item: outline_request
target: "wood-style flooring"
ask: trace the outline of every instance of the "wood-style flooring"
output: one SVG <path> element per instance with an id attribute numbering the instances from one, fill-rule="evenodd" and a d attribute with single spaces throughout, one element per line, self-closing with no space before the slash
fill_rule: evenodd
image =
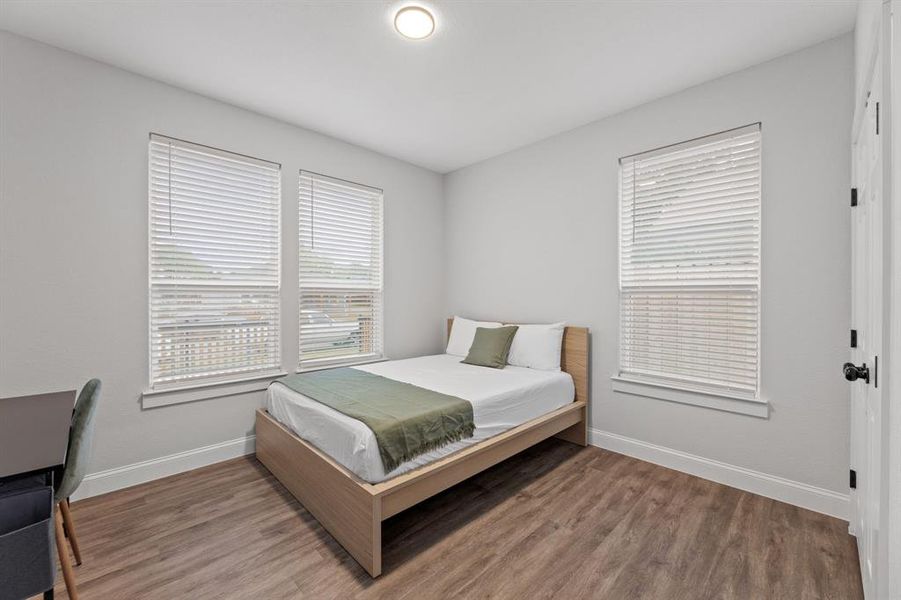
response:
<path id="1" fill-rule="evenodd" d="M 82 600 L 192 599 L 367 598 L 406 599 L 476 598 L 655 599 L 862 599 L 856 548 L 845 522 L 594 447 L 583 448 L 551 439 L 395 517 L 383 524 L 384 575 L 373 581 L 254 457 L 234 460 L 72 504 L 84 563 L 75 569 Z M 67 597 L 60 576 L 56 588 L 57 598 Z"/>

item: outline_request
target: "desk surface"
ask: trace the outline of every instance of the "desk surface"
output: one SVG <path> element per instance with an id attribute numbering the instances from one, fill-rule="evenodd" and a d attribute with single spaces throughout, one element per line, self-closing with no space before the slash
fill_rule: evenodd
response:
<path id="1" fill-rule="evenodd" d="M 76 392 L 68 391 L 0 399 L 0 478 L 16 474 L 47 469 L 64 463 Z"/>

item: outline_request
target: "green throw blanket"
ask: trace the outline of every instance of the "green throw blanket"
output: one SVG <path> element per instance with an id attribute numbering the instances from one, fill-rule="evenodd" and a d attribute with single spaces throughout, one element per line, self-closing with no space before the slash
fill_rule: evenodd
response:
<path id="1" fill-rule="evenodd" d="M 401 464 L 429 451 L 473 435 L 475 428 L 471 403 L 462 399 L 352 368 L 337 368 L 287 376 L 278 381 L 295 391 L 362 422 L 372 430 L 378 443 L 380 454 L 386 474 Z"/>

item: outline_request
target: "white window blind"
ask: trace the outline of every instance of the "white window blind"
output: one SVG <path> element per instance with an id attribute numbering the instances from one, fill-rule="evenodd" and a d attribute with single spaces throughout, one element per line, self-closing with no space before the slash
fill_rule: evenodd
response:
<path id="1" fill-rule="evenodd" d="M 381 190 L 301 170 L 299 202 L 299 281 L 300 289 L 299 322 L 300 366 L 301 370 L 327 365 L 352 363 L 382 358 L 382 271 L 383 195 Z"/>
<path id="2" fill-rule="evenodd" d="M 150 369 L 153 388 L 238 379 L 280 370 L 279 323 L 280 247 L 280 165 L 156 135 L 151 135 L 149 151 Z"/>
<path id="3" fill-rule="evenodd" d="M 750 399 L 758 399 L 761 177 L 760 128 L 759 123 L 620 160 L 620 219 L 621 377 Z"/>

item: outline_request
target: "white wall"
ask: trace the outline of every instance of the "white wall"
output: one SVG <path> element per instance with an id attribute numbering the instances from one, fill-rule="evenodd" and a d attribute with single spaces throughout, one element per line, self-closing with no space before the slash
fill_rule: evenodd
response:
<path id="1" fill-rule="evenodd" d="M 847 493 L 849 441 L 849 390 L 839 371 L 847 356 L 850 307 L 849 211 L 851 114 L 853 82 L 853 38 L 849 35 L 705 84 L 452 173 L 445 178 L 448 313 L 474 317 L 529 321 L 563 321 L 592 327 L 592 426 L 599 430 L 840 493 Z M 768 420 L 613 392 L 609 378 L 617 372 L 618 330 L 617 253 L 617 161 L 618 157 L 761 120 L 763 133 L 762 396 L 772 405 Z"/>
<path id="2" fill-rule="evenodd" d="M 302 129 L 0 31 L 0 375 L 0 397 L 78 387 L 95 375 L 104 381 L 92 473 L 242 437 L 252 431 L 254 409 L 264 401 L 261 392 L 142 410 L 139 397 L 147 385 L 147 144 L 150 131 L 280 162 L 283 176 L 283 366 L 293 370 L 297 356 L 296 235 L 298 169 L 303 168 L 384 188 L 385 195 L 386 251 L 385 351 L 392 358 L 431 353 L 441 349 L 444 328 L 442 179 L 435 173 Z"/>

